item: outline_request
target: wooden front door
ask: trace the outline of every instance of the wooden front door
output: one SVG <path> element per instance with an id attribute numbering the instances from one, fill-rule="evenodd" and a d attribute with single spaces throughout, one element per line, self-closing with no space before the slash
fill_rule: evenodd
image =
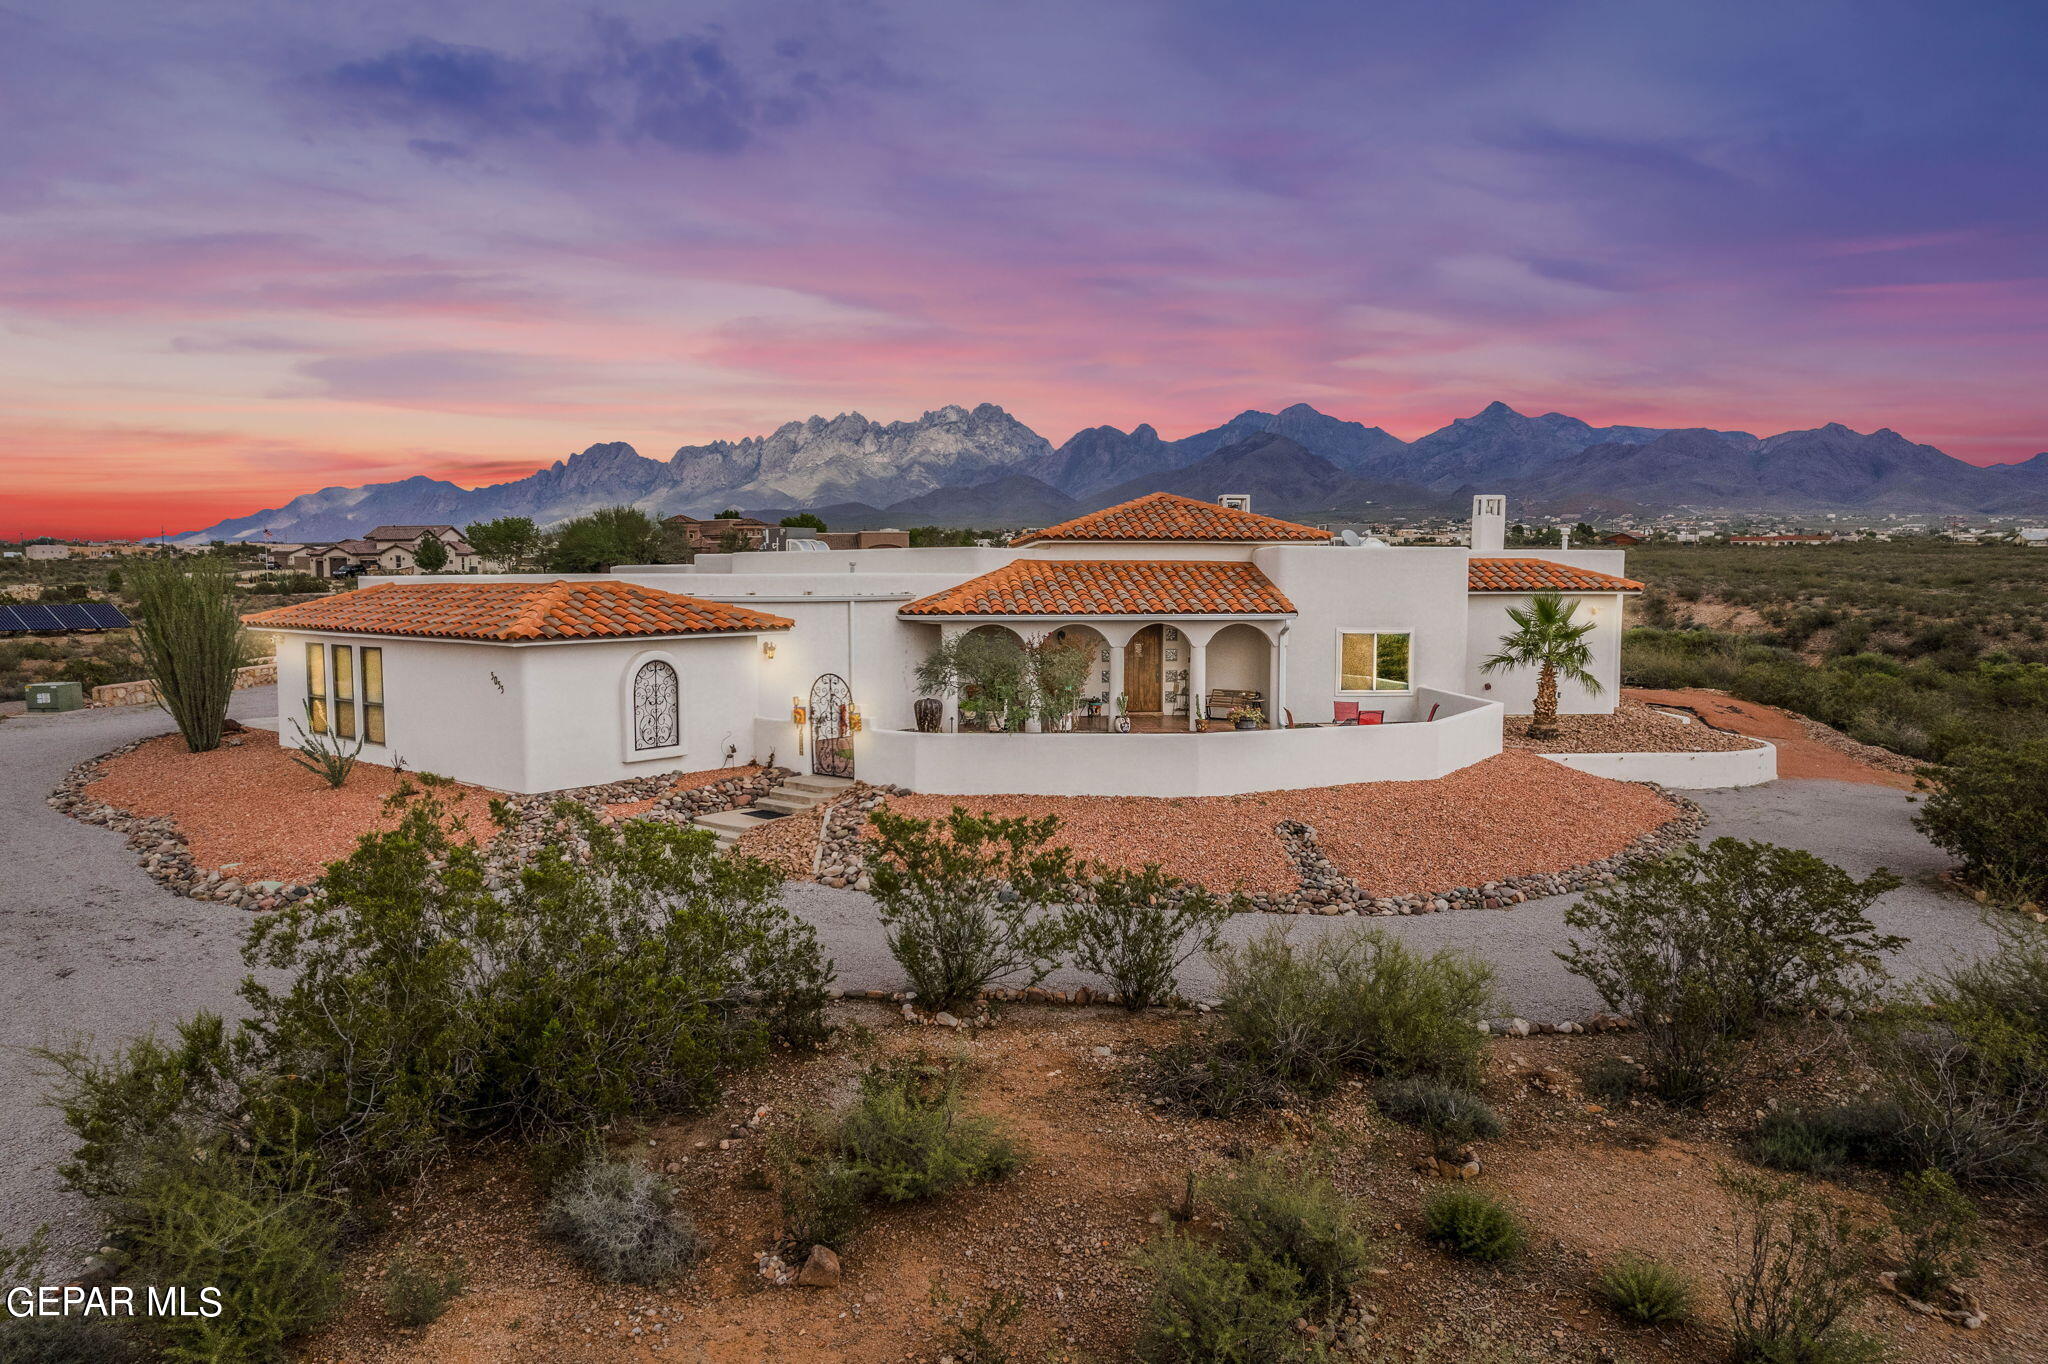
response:
<path id="1" fill-rule="evenodd" d="M 1128 704 L 1130 713 L 1157 713 L 1162 708 L 1161 674 L 1163 651 L 1163 626 L 1154 623 L 1139 631 L 1125 648 L 1124 683 Z"/>

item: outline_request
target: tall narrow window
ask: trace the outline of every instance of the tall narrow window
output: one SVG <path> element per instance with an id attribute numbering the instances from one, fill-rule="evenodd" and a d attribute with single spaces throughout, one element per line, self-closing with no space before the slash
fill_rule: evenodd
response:
<path id="1" fill-rule="evenodd" d="M 652 750 L 679 746 L 679 690 L 677 674 L 670 664 L 659 659 L 646 662 L 638 669 L 633 681 L 633 745 L 636 750 Z"/>
<path id="2" fill-rule="evenodd" d="M 318 643 L 308 643 L 306 647 L 306 661 L 308 726 L 311 733 L 325 734 L 328 730 L 326 647 Z"/>
<path id="3" fill-rule="evenodd" d="M 1341 633 L 1338 691 L 1343 692 L 1405 691 L 1410 689 L 1410 635 L 1406 633 L 1347 633 Z"/>
<path id="4" fill-rule="evenodd" d="M 385 744 L 384 689 L 381 647 L 364 647 L 361 651 L 363 728 L 364 738 L 369 744 Z"/>
<path id="5" fill-rule="evenodd" d="M 355 739 L 357 730 L 354 689 L 353 649 L 349 646 L 337 645 L 333 647 L 334 730 L 338 738 Z"/>

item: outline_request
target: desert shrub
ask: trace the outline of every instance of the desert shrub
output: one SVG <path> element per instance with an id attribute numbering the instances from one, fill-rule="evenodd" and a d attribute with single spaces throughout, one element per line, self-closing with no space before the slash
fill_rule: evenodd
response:
<path id="1" fill-rule="evenodd" d="M 1075 965 L 1104 979 L 1126 1009 L 1135 1010 L 1168 1002 L 1175 996 L 1178 969 L 1192 956 L 1212 950 L 1234 907 L 1232 903 L 1162 873 L 1156 863 L 1139 870 L 1093 867 L 1064 916 Z"/>
<path id="2" fill-rule="evenodd" d="M 1824 1174 L 1850 1164 L 1891 1165 L 1905 1158 L 1907 1119 L 1904 1110 L 1894 1103 L 1880 1101 L 1819 1108 L 1795 1107 L 1773 1111 L 1762 1120 L 1750 1140 L 1751 1152 L 1760 1163 L 1782 1170 Z"/>
<path id="3" fill-rule="evenodd" d="M 51 1317 L 18 1317 L 7 1311 L 0 1311 L 0 1359 L 12 1364 L 140 1364 L 145 1355 L 130 1322 L 73 1316 Z M 0 1286 L 36 1287 L 57 1280 L 48 1265 L 48 1228 L 40 1227 L 20 1245 L 0 1244 Z"/>
<path id="4" fill-rule="evenodd" d="M 1859 1007 L 1870 1002 L 1886 977 L 1880 958 L 1905 940 L 1876 932 L 1866 912 L 1873 901 L 1900 881 L 1882 869 L 1861 880 L 1804 851 L 1723 838 L 1702 849 L 1685 849 L 1640 866 L 1616 886 L 1590 893 L 1565 913 L 1567 924 L 1590 935 L 1557 954 L 1573 972 L 1591 981 L 1609 1007 L 1635 1018 L 1642 1031 L 1651 1079 L 1660 1094 L 1674 1102 L 1697 1102 L 1719 1085 L 1735 1051 L 1774 1017 L 1807 1010 Z"/>
<path id="5" fill-rule="evenodd" d="M 292 762 L 319 777 L 332 789 L 343 788 L 357 763 L 365 740 L 359 735 L 350 746 L 337 737 L 324 732 L 310 732 L 305 724 L 294 718 L 292 723 L 298 740 L 286 750 Z M 313 717 L 315 703 L 310 699 L 304 702 L 309 722 Z"/>
<path id="6" fill-rule="evenodd" d="M 1282 1103 L 1289 1093 L 1285 1085 L 1265 1064 L 1205 1030 L 1193 1029 L 1153 1053 L 1146 1064 L 1141 1085 L 1150 1097 L 1195 1116 L 1227 1118 Z"/>
<path id="7" fill-rule="evenodd" d="M 1617 1103 L 1633 1097 L 1643 1088 L 1644 1074 L 1642 1067 L 1631 1060 L 1612 1056 L 1595 1059 L 1579 1071 L 1582 1088 L 1589 1097 L 1609 1103 Z"/>
<path id="8" fill-rule="evenodd" d="M 1465 1088 L 1419 1077 L 1413 1077 L 1384 1083 L 1374 1092 L 1379 1109 L 1398 1121 L 1420 1128 L 1434 1138 L 1440 1150 L 1459 1147 L 1473 1141 L 1498 1137 L 1503 1129 L 1499 1115 L 1477 1095 Z"/>
<path id="9" fill-rule="evenodd" d="M 386 1313 L 401 1325 L 413 1328 L 424 1327 L 439 1319 L 465 1288 L 465 1275 L 460 1264 L 443 1258 L 416 1254 L 397 1256 L 387 1267 L 382 1293 Z"/>
<path id="10" fill-rule="evenodd" d="M 1234 1255 L 1178 1234 L 1158 1238 L 1140 1252 L 1139 1261 L 1154 1281 L 1141 1320 L 1136 1356 L 1147 1364 L 1277 1364 L 1314 1357 L 1293 1324 L 1318 1306 L 1296 1268 L 1266 1254 Z"/>
<path id="11" fill-rule="evenodd" d="M 160 706 L 172 716 L 191 753 L 218 749 L 237 670 L 247 654 L 235 592 L 232 567 L 225 558 L 203 556 L 195 558 L 139 559 L 131 569 L 136 600 L 135 640 L 150 678 L 156 680 Z"/>
<path id="12" fill-rule="evenodd" d="M 1275 928 L 1241 946 L 1224 947 L 1216 953 L 1230 1042 L 1284 1083 L 1311 1093 L 1327 1092 L 1347 1072 L 1393 1077 L 1420 1075 L 1457 1079 L 1475 1079 L 1485 1042 L 1475 1025 L 1491 995 L 1492 970 L 1471 955 L 1447 949 L 1423 956 L 1374 928 L 1328 933 L 1299 948 Z"/>
<path id="13" fill-rule="evenodd" d="M 1940 1169 L 1960 1179 L 2037 1184 L 2048 1179 L 2048 932 L 2026 923 L 2004 928 L 1998 951 L 1920 988 L 1916 1007 L 1875 1018 L 1867 1032 L 1870 1059 L 1905 1116 L 1905 1141 L 1916 1163 Z"/>
<path id="14" fill-rule="evenodd" d="M 1849 1314 L 1869 1295 L 1865 1261 L 1875 1237 L 1845 1210 L 1821 1196 L 1802 1193 L 1796 1182 L 1730 1172 L 1721 1178 L 1736 1202 L 1740 1263 L 1726 1278 L 1737 1360 L 1749 1364 L 1855 1364 L 1880 1357 L 1878 1345 L 1844 1325 Z"/>
<path id="15" fill-rule="evenodd" d="M 1066 926 L 1050 908 L 1066 899 L 1077 869 L 1067 848 L 1047 846 L 1059 826 L 1056 816 L 1038 820 L 971 815 L 957 806 L 944 821 L 918 819 L 878 809 L 871 816 L 873 835 L 867 850 L 868 875 L 890 950 L 905 972 L 920 1004 L 934 1010 L 962 1009 L 993 984 L 1018 979 L 1033 985 L 1049 974 L 1066 948 Z"/>
<path id="16" fill-rule="evenodd" d="M 1934 787 L 1913 822 L 1930 840 L 1956 858 L 1972 881 L 1984 889 L 2019 900 L 2048 896 L 2048 739 L 2035 739 L 2010 746 L 1975 745 L 1959 750 L 1932 774 Z"/>
<path id="17" fill-rule="evenodd" d="M 673 1281 L 694 1263 L 701 1249 L 693 1224 L 675 1209 L 672 1192 L 660 1177 L 635 1162 L 607 1158 L 596 1152 L 556 1184 L 547 1202 L 544 1226 L 588 1272 L 604 1282 L 654 1285 Z"/>
<path id="18" fill-rule="evenodd" d="M 1448 1188 L 1431 1195 L 1424 1208 L 1424 1235 L 1457 1256 L 1483 1262 L 1501 1262 L 1519 1257 L 1527 1246 L 1527 1234 L 1518 1216 L 1500 1200 L 1478 1189 Z"/>
<path id="19" fill-rule="evenodd" d="M 1275 1262 L 1290 1267 L 1298 1277 L 1301 1290 L 1326 1310 L 1340 1304 L 1372 1263 L 1371 1247 L 1351 1205 L 1322 1174 L 1291 1167 L 1271 1157 L 1248 1162 L 1209 1182 L 1205 1191 L 1224 1219 L 1222 1247 L 1243 1263 Z"/>
<path id="20" fill-rule="evenodd" d="M 1023 1297 L 998 1289 L 978 1299 L 956 1300 L 941 1283 L 935 1284 L 930 1300 L 941 1313 L 940 1327 L 934 1345 L 937 1356 L 961 1364 L 1009 1364 L 1018 1357 L 1012 1337 L 1025 1305 Z"/>
<path id="21" fill-rule="evenodd" d="M 324 1323 L 340 1303 L 340 1285 L 335 1258 L 339 1205 L 319 1190 L 310 1161 L 238 1159 L 225 1146 L 162 1160 L 125 1194 L 111 1228 L 128 1255 L 123 1277 L 137 1284 L 182 1287 L 196 1308 L 208 1288 L 218 1293 L 219 1315 L 152 1317 L 142 1328 L 168 1359 L 233 1363 L 279 1359 L 289 1343 Z"/>
<path id="22" fill-rule="evenodd" d="M 559 822 L 513 886 L 492 889 L 479 851 L 430 789 L 405 803 L 396 829 L 366 836 L 350 857 L 329 867 L 321 894 L 259 920 L 244 955 L 291 978 L 280 992 L 254 980 L 245 985 L 255 1039 L 274 1078 L 266 1086 L 307 1118 L 338 1178 L 373 1185 L 408 1179 L 456 1133 L 509 1133 L 534 1141 L 571 1143 L 630 1113 L 700 1108 L 714 1097 L 726 1072 L 758 1060 L 776 1040 L 811 1041 L 818 1037 L 828 971 L 811 930 L 780 907 L 775 872 L 754 861 L 720 857 L 706 836 L 644 820 L 606 827 L 579 807 L 561 807 Z"/>
<path id="23" fill-rule="evenodd" d="M 862 1078 L 859 1096 L 845 1111 L 805 1132 L 779 1142 L 771 1158 L 783 1215 L 783 1249 L 800 1256 L 819 1243 L 838 1250 L 856 1232 L 873 1206 L 941 1197 L 965 1187 L 1008 1177 L 1022 1167 L 1026 1151 L 991 1119 L 962 1111 L 957 1067 L 919 1054 L 873 1067 Z"/>
<path id="24" fill-rule="evenodd" d="M 1689 1280 L 1675 1268 L 1638 1255 L 1622 1255 L 1603 1268 L 1593 1287 L 1597 1296 L 1624 1319 L 1643 1325 L 1668 1325 L 1685 1321 L 1693 1312 L 1694 1290 Z"/>
<path id="25" fill-rule="evenodd" d="M 1904 1248 L 1897 1286 L 1915 1298 L 1929 1298 L 1976 1274 L 1976 1252 L 1981 1242 L 1978 1209 L 1947 1174 L 1937 1170 L 1924 1170 L 1903 1177 L 1889 1199 L 1894 1227 Z"/>

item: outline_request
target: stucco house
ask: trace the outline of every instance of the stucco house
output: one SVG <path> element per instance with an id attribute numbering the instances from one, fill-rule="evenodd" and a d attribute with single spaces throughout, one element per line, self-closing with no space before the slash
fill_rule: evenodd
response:
<path id="1" fill-rule="evenodd" d="M 311 705 L 317 723 L 363 745 L 364 760 L 428 770 L 505 791 L 534 792 L 751 759 L 933 792 L 1199 796 L 1444 775 L 1501 751 L 1503 715 L 1530 709 L 1536 677 L 1480 671 L 1510 626 L 1508 611 L 1545 592 L 1565 595 L 1590 622 L 1596 694 L 1566 683 L 1562 711 L 1609 712 L 1618 695 L 1623 597 L 1638 590 L 1616 549 L 1505 551 L 1506 499 L 1475 497 L 1469 545 L 1392 548 L 1232 507 L 1160 492 L 1027 534 L 1005 547 L 708 553 L 687 565 L 624 566 L 607 575 L 367 579 L 357 591 L 250 616 L 251 626 L 279 634 L 279 694 Z M 978 733 L 962 724 L 957 697 L 921 698 L 914 671 L 942 640 L 975 631 L 1058 637 L 1089 648 L 1095 665 L 1080 706 L 1039 733 Z M 1263 711 L 1261 727 L 1246 733 L 1224 716 L 1240 706 Z"/>

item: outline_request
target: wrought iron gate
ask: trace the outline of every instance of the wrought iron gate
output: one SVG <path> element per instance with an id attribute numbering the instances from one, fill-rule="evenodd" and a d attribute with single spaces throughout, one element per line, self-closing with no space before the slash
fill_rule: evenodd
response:
<path id="1" fill-rule="evenodd" d="M 812 770 L 814 774 L 850 778 L 854 772 L 854 751 L 851 724 L 851 695 L 849 685 L 837 674 L 824 674 L 817 678 L 811 691 L 809 710 L 812 744 Z"/>

